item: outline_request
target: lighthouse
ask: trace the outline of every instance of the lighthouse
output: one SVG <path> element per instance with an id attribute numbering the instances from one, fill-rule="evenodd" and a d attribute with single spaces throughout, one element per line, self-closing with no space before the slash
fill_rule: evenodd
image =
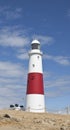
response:
<path id="1" fill-rule="evenodd" d="M 26 98 L 26 111 L 33 112 L 45 112 L 45 106 L 44 91 L 43 76 L 42 60 L 42 56 L 43 54 L 40 50 L 40 42 L 37 40 L 33 40 L 31 44 L 31 51 L 29 53 L 29 65 L 28 76 L 27 83 Z"/>

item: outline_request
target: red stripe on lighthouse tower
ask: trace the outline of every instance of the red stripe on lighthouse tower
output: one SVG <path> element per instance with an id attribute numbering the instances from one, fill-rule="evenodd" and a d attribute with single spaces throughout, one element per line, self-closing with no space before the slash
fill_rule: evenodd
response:
<path id="1" fill-rule="evenodd" d="M 40 50 L 40 42 L 36 40 L 32 41 L 31 45 L 32 49 L 31 50 L 29 53 L 29 68 L 28 77 L 27 84 L 26 99 L 26 111 L 35 112 L 45 112 L 45 105 L 44 96 L 44 92 L 43 77 L 42 62 L 42 52 Z"/>
<path id="2" fill-rule="evenodd" d="M 28 76 L 27 89 L 27 94 L 44 94 L 43 81 L 43 75 L 40 73 L 29 73 Z"/>

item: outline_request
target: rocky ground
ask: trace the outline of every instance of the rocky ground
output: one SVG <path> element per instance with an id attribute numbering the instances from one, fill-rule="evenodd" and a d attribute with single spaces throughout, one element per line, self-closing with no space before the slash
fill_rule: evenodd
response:
<path id="1" fill-rule="evenodd" d="M 0 110 L 0 130 L 70 130 L 70 115 L 60 115 L 45 113 L 29 113 L 24 111 L 8 110 Z"/>

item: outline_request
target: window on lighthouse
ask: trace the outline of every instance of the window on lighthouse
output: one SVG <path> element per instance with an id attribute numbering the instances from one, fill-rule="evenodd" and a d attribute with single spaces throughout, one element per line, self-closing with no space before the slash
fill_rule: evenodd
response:
<path id="1" fill-rule="evenodd" d="M 35 64 L 31 65 L 34 67 L 35 67 Z"/>
<path id="2" fill-rule="evenodd" d="M 39 59 L 39 56 L 36 57 Z"/>

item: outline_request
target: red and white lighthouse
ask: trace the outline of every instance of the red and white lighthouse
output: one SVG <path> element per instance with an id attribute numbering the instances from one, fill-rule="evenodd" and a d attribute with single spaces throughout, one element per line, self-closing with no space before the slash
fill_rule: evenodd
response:
<path id="1" fill-rule="evenodd" d="M 43 77 L 42 61 L 42 55 L 43 55 L 41 51 L 40 50 L 40 42 L 37 40 L 33 40 L 31 44 L 31 51 L 29 53 L 29 68 L 28 77 L 27 84 L 26 99 L 26 111 L 35 112 L 45 112 L 45 105 L 44 92 Z"/>

